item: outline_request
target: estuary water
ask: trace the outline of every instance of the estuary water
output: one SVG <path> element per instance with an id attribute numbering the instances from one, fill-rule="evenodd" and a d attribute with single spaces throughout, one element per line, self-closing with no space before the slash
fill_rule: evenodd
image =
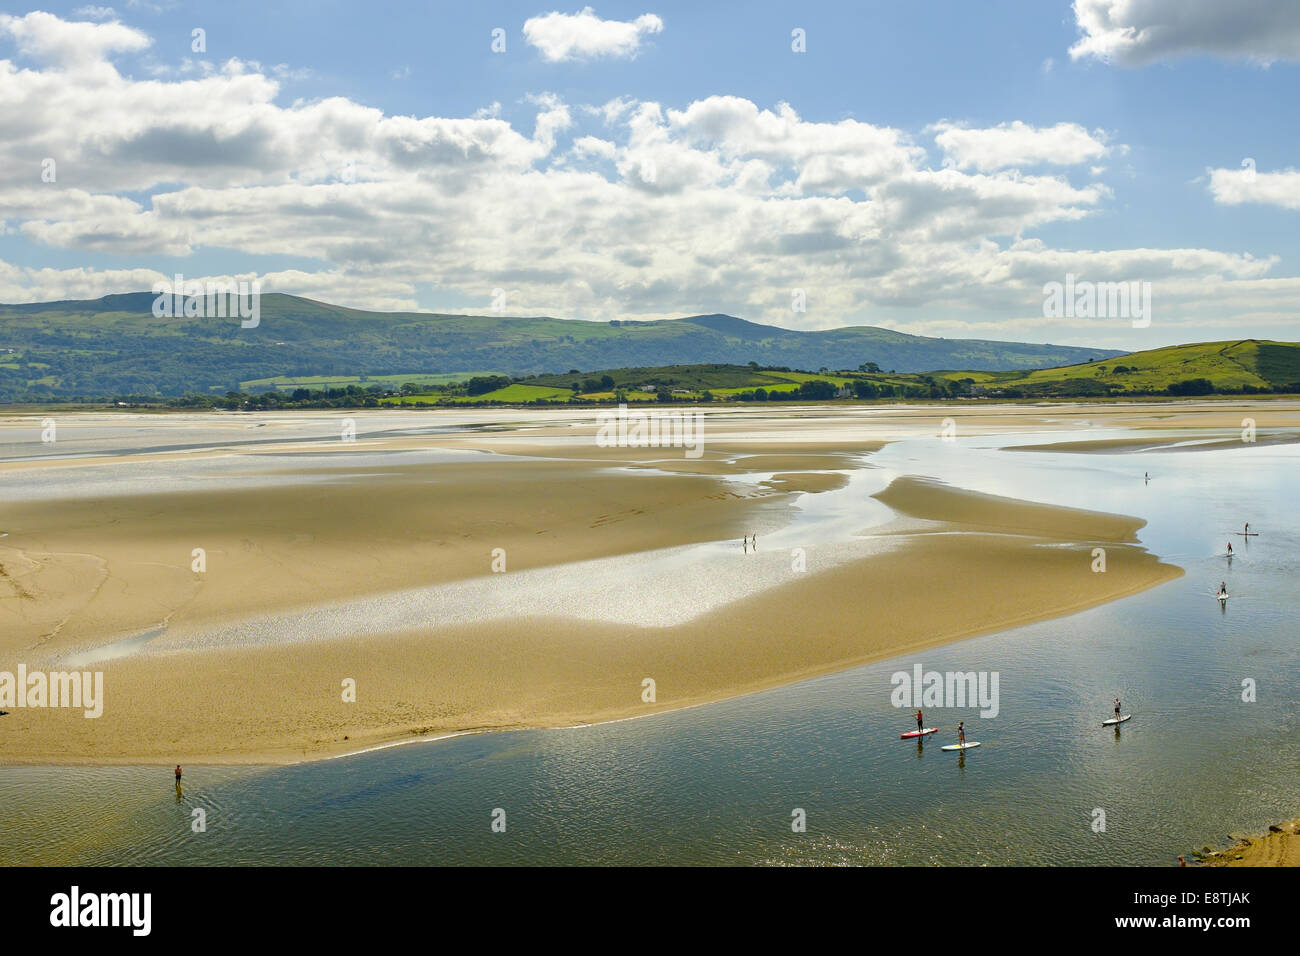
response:
<path id="1" fill-rule="evenodd" d="M 941 440 L 930 436 L 899 440 L 869 458 L 881 477 L 927 475 L 970 490 L 1142 517 L 1142 545 L 1187 571 L 1180 579 L 1102 607 L 721 703 L 653 717 L 572 729 L 467 735 L 288 767 L 262 768 L 188 767 L 179 794 L 164 767 L 0 767 L 0 864 L 715 864 L 1172 865 L 1176 856 L 1300 814 L 1300 519 L 1300 445 L 1261 445 L 1214 450 L 1084 454 L 1006 450 L 1005 445 L 1079 439 L 1075 431 Z M 926 671 L 985 671 L 999 674 L 999 713 L 982 719 L 977 709 L 927 709 L 927 723 L 942 730 L 923 744 L 898 739 L 915 724 L 891 702 L 891 675 L 920 663 Z M 982 746 L 963 755 L 941 752 L 960 719 Z M 1135 717 L 1118 731 L 1100 726 L 1115 695 Z M 1213 597 L 1222 579 L 1232 595 L 1224 608 Z M 935 568 L 935 601 L 944 600 L 943 569 Z M 1247 520 L 1260 537 L 1235 536 Z M 1125 432 L 1096 430 L 1089 438 L 1122 437 Z M 807 829 L 791 829 L 801 810 Z M 1230 539 L 1238 557 L 1222 557 Z"/>

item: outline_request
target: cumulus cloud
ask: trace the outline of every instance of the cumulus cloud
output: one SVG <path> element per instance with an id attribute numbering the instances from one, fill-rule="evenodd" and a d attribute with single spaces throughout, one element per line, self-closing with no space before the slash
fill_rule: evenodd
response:
<path id="1" fill-rule="evenodd" d="M 959 169 L 976 169 L 982 171 L 1043 165 L 1066 166 L 1091 162 L 1109 153 L 1105 135 L 1099 132 L 1091 133 L 1076 123 L 1059 123 L 1051 127 L 1036 128 L 1020 121 L 1015 121 L 990 128 L 975 129 L 959 126 L 945 121 L 935 125 L 935 141 L 945 154 L 946 162 Z"/>
<path id="2" fill-rule="evenodd" d="M 590 59 L 602 57 L 629 58 L 638 54 L 644 37 L 662 32 L 664 26 L 661 17 L 651 13 L 644 14 L 632 21 L 605 20 L 596 15 L 590 6 L 576 14 L 550 13 L 528 19 L 522 28 L 526 41 L 539 50 L 544 60 L 553 62 Z"/>
<path id="3" fill-rule="evenodd" d="M 394 116 L 340 97 L 282 103 L 275 69 L 233 60 L 179 77 L 134 79 L 107 59 L 123 42 L 143 51 L 148 39 L 92 34 L 100 58 L 92 84 L 56 43 L 32 46 L 35 67 L 0 62 L 0 203 L 9 233 L 33 246 L 132 257 L 133 269 L 30 269 L 0 264 L 0 302 L 83 297 L 149 288 L 157 273 L 145 267 L 153 257 L 184 257 L 196 279 L 214 249 L 295 261 L 298 270 L 264 276 L 267 288 L 360 307 L 411 310 L 428 287 L 488 309 L 494 288 L 507 290 L 507 312 L 596 319 L 651 318 L 718 310 L 786 326 L 823 327 L 876 318 L 890 308 L 1019 316 L 1041 310 L 1041 286 L 1070 272 L 1100 280 L 1149 280 L 1195 309 L 1198 295 L 1220 303 L 1226 316 L 1284 311 L 1288 282 L 1267 277 L 1274 260 L 1215 250 L 1118 249 L 1104 252 L 1053 249 L 1027 234 L 1043 226 L 1077 221 L 1104 212 L 1112 196 L 1104 184 L 1071 182 L 1072 168 L 1115 150 L 1102 135 L 1065 123 L 1038 128 L 1015 122 L 977 131 L 941 123 L 937 140 L 949 163 L 937 167 L 909 131 L 855 119 L 824 121 L 805 117 L 792 105 L 716 95 L 674 105 L 623 97 L 603 104 L 572 104 L 542 92 L 504 110 L 494 102 L 466 116 Z M 809 313 L 789 311 L 792 288 L 808 291 Z M 57 162 L 56 181 L 41 181 L 41 157 Z"/>
<path id="4" fill-rule="evenodd" d="M 1225 205 L 1238 205 L 1250 203 L 1271 205 L 1286 209 L 1300 210 L 1300 170 L 1288 169 L 1277 172 L 1257 172 L 1252 161 L 1247 161 L 1248 165 L 1240 169 L 1209 169 L 1209 189 L 1216 202 Z"/>
<path id="5" fill-rule="evenodd" d="M 38 11 L 19 17 L 0 13 L 0 34 L 12 37 L 23 55 L 68 68 L 80 62 L 95 64 L 102 61 L 111 54 L 137 52 L 149 46 L 152 40 L 144 33 L 119 23 L 69 22 L 49 13 Z"/>
<path id="6" fill-rule="evenodd" d="M 1207 54 L 1229 59 L 1246 59 L 1265 64 L 1278 60 L 1300 60 L 1300 5 L 1292 0 L 1085 0 L 1074 0 L 1073 9 L 1081 37 L 1069 50 L 1072 59 L 1091 57 L 1125 66 L 1137 66 L 1188 55 Z"/>

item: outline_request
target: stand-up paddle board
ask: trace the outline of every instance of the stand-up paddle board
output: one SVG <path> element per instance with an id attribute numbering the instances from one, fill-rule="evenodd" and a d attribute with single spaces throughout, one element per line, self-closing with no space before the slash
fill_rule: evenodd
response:
<path id="1" fill-rule="evenodd" d="M 1227 593 L 1220 593 L 1216 594 L 1217 600 L 1224 604 L 1229 597 Z"/>
<path id="2" fill-rule="evenodd" d="M 980 742 L 969 742 L 964 744 L 952 744 L 941 747 L 941 750 L 946 751 L 959 751 L 969 749 L 980 746 Z"/>
<path id="3" fill-rule="evenodd" d="M 1249 532 L 1232 532 L 1239 536 L 1259 536 L 1259 533 Z"/>
<path id="4" fill-rule="evenodd" d="M 899 739 L 905 739 L 921 737 L 937 732 L 938 728 L 928 728 L 918 731 L 913 731 L 901 734 Z"/>
<path id="5" fill-rule="evenodd" d="M 1118 718 L 1113 718 L 1103 721 L 1103 726 L 1113 726 L 1127 721 L 1131 719 L 1133 715 L 1129 713 L 1128 715 L 1124 715 Z"/>

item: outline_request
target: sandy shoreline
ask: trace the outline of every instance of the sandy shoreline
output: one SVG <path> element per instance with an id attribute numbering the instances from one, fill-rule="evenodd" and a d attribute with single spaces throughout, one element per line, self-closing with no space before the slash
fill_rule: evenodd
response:
<path id="1" fill-rule="evenodd" d="M 141 653 L 102 662 L 111 706 L 93 722 L 56 710 L 15 709 L 3 719 L 4 763 L 290 763 L 462 731 L 571 726 L 652 714 L 724 699 L 1091 607 L 1152 587 L 1182 573 L 1136 545 L 1139 520 L 977 495 L 907 476 L 875 496 L 895 519 L 836 547 L 812 542 L 798 571 L 789 548 L 769 551 L 772 535 L 792 527 L 800 499 L 843 493 L 849 475 L 871 466 L 871 454 L 898 437 L 938 436 L 941 416 L 954 418 L 959 434 L 1135 428 L 1185 431 L 1190 438 L 1239 425 L 1245 408 L 1264 430 L 1295 423 L 1294 408 L 1234 403 L 1160 405 L 864 408 L 846 417 L 813 407 L 758 417 L 718 415 L 704 455 L 694 460 L 673 449 L 599 448 L 591 426 L 556 414 L 474 413 L 461 428 L 380 434 L 351 446 L 299 439 L 334 427 L 335 415 L 266 417 L 267 427 L 246 432 L 250 418 L 221 418 L 222 439 L 177 453 L 149 451 L 191 440 L 198 419 L 176 419 L 137 435 L 134 417 L 90 416 L 60 426 L 82 457 L 0 462 L 0 481 L 39 491 L 50 481 L 91 481 L 89 493 L 14 501 L 0 517 L 0 670 L 53 664 L 89 647 L 166 627 Z M 300 607 L 367 606 L 415 589 L 434 595 L 410 621 L 339 640 L 275 632 Z M 491 619 L 438 614 L 437 587 L 454 596 L 490 577 L 497 548 L 506 556 L 504 580 L 488 599 L 501 603 Z M 600 618 L 585 603 L 627 599 L 627 563 L 646 560 L 644 606 Z M 247 646 L 202 642 L 237 620 L 266 620 L 266 634 Z M 537 587 L 510 592 L 539 573 L 591 588 L 589 598 L 569 587 L 558 604 Z M 1092 547 L 1107 547 L 1108 574 L 1089 573 Z M 655 703 L 640 700 L 645 677 L 656 680 Z M 740 536 L 757 533 L 760 551 L 740 550 Z M 356 703 L 342 701 L 343 680 L 356 681 Z M 204 548 L 206 571 L 191 570 L 193 549 Z"/>
<path id="2" fill-rule="evenodd" d="M 1238 837 L 1232 845 L 1225 849 L 1217 850 L 1208 849 L 1194 855 L 1196 862 L 1205 867 L 1300 867 L 1300 820 L 1293 820 L 1283 824 L 1270 826 L 1269 831 L 1260 835 L 1248 837 Z"/>
<path id="3" fill-rule="evenodd" d="M 245 766 L 292 764 L 475 733 L 528 728 L 562 728 L 663 715 L 1069 613 L 1142 591 L 1182 574 L 1137 544 L 1140 520 L 976 494 L 906 474 L 872 495 L 894 518 L 858 532 L 847 547 L 810 546 L 806 571 L 793 571 L 787 535 L 807 501 L 844 493 L 851 476 L 873 468 L 872 454 L 898 438 L 938 436 L 939 413 L 954 418 L 959 434 L 1051 433 L 1019 450 L 1110 454 L 1195 441 L 1198 449 L 1245 447 L 1233 434 L 1247 413 L 1258 422 L 1260 446 L 1293 441 L 1297 408 L 1223 403 L 1156 405 L 873 409 L 847 424 L 819 410 L 785 411 L 755 424 L 725 416 L 699 459 L 663 450 L 597 448 L 574 423 L 550 418 L 522 426 L 511 417 L 437 435 L 384 433 L 351 447 L 299 440 L 303 432 L 332 426 L 335 416 L 270 423 L 280 440 L 243 446 L 236 440 L 170 452 L 171 434 L 162 430 L 130 454 L 115 453 L 116 438 L 65 459 L 30 457 L 0 463 L 0 490 L 17 485 L 33 494 L 0 507 L 0 668 L 58 663 L 74 651 L 167 625 L 143 653 L 102 663 L 110 706 L 93 722 L 65 711 L 13 709 L 2 719 L 0 765 L 199 764 Z M 593 571 L 644 561 L 645 604 L 661 612 L 721 588 L 732 597 L 666 627 L 615 614 L 606 621 L 572 616 L 582 608 L 538 601 L 539 585 L 499 598 L 510 615 L 482 619 L 430 619 L 341 639 L 274 633 L 248 646 L 195 646 L 231 621 L 290 621 L 296 608 L 381 605 L 412 588 L 458 594 L 480 586 L 498 546 L 517 578 L 579 579 L 596 603 L 624 595 Z M 1293 823 L 1197 858 L 1203 866 L 1300 865 L 1300 827 Z M 1096 546 L 1107 549 L 1108 574 L 1084 573 Z M 199 575 L 189 567 L 194 547 L 205 547 L 209 568 Z M 91 490 L 75 496 L 43 489 L 70 480 Z M 757 532 L 761 550 L 739 550 L 740 536 Z M 343 680 L 356 681 L 356 703 L 342 701 Z M 646 677 L 657 682 L 653 704 L 640 698 Z M 737 574 L 755 579 L 753 589 L 732 593 Z M 137 475 L 157 469 L 158 486 L 140 487 Z M 679 553 L 687 570 L 670 577 Z M 108 416 L 86 416 L 88 430 Z"/>
<path id="4" fill-rule="evenodd" d="M 280 458 L 274 445 L 245 454 L 249 477 L 228 488 L 137 490 L 133 486 L 85 497 L 25 501 L 0 518 L 10 537 L 0 540 L 0 670 L 48 665 L 107 639 L 167 628 L 141 652 L 101 663 L 110 704 L 96 721 L 57 710 L 15 709 L 4 719 L 4 763 L 289 763 L 461 732 L 578 725 L 643 716 L 722 700 L 1090 607 L 1154 586 L 1182 573 L 1136 545 L 1139 520 L 983 496 L 907 477 L 876 496 L 898 519 L 840 547 L 810 541 L 799 570 L 791 549 L 768 550 L 769 534 L 790 526 L 798 496 L 835 493 L 890 439 L 917 426 L 909 410 L 905 427 L 891 420 L 863 429 L 804 413 L 788 421 L 724 426 L 699 460 L 647 449 L 597 448 L 570 425 L 378 440 L 329 451 L 327 460 Z M 408 593 L 424 594 L 434 617 L 329 640 L 288 632 L 296 609 L 342 601 L 354 615 Z M 349 459 L 350 452 L 397 454 L 431 448 L 492 454 L 420 465 Z M 503 609 L 488 619 L 445 614 L 462 590 L 482 587 Z M 8 463 L 0 473 L 118 467 L 140 455 L 69 463 Z M 648 560 L 641 595 L 599 577 L 602 567 Z M 234 619 L 267 622 L 249 645 L 204 642 Z M 593 619 L 572 600 L 642 602 Z M 590 594 L 535 582 L 590 574 Z M 1108 574 L 1090 573 L 1092 547 L 1108 548 Z M 189 565 L 194 547 L 205 550 L 207 569 L 197 574 Z M 492 555 L 503 550 L 507 570 L 491 582 Z M 192 469 L 227 450 L 205 451 L 182 462 Z M 740 537 L 752 532 L 764 550 L 740 550 Z M 641 700 L 646 677 L 657 684 L 654 703 Z M 343 681 L 355 681 L 356 703 L 343 701 Z M 708 603 L 720 588 L 733 596 L 726 604 Z M 931 411 L 919 427 L 937 427 Z"/>

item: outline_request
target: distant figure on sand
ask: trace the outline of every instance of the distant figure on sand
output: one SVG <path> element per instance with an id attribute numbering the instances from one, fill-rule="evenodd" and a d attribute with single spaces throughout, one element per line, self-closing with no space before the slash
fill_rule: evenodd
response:
<path id="1" fill-rule="evenodd" d="M 742 546 L 745 552 L 748 553 L 748 536 L 742 538 Z"/>

